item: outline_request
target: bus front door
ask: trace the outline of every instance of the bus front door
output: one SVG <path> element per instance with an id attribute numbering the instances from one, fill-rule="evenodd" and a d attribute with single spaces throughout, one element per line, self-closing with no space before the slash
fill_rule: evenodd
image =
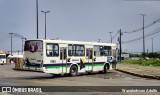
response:
<path id="1" fill-rule="evenodd" d="M 60 47 L 60 59 L 62 64 L 62 68 L 61 71 L 62 69 L 62 74 L 67 73 L 67 48 L 65 47 Z"/>

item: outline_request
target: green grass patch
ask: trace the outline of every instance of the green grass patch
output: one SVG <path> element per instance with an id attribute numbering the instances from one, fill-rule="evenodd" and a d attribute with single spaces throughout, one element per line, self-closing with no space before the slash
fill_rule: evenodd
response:
<path id="1" fill-rule="evenodd" d="M 144 60 L 140 59 L 142 60 L 123 60 L 119 63 L 132 64 L 138 64 L 144 66 L 160 66 L 160 60 L 151 59 L 149 60 Z"/>

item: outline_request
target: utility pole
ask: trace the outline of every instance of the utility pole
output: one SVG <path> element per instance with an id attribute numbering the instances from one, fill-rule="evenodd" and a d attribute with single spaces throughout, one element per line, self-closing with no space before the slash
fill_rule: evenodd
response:
<path id="1" fill-rule="evenodd" d="M 112 34 L 111 33 L 113 32 L 109 32 L 110 34 L 111 42 L 112 44 Z"/>
<path id="2" fill-rule="evenodd" d="M 120 35 L 119 39 L 120 49 L 119 58 L 121 62 L 121 56 L 122 52 L 121 45 L 121 38 L 122 34 L 121 29 L 119 31 Z"/>
<path id="3" fill-rule="evenodd" d="M 145 57 L 145 43 L 144 30 L 144 18 L 145 14 L 139 14 L 143 16 L 143 29 L 142 27 L 143 31 L 143 49 L 144 59 Z"/>
<path id="4" fill-rule="evenodd" d="M 151 38 L 152 40 L 152 54 L 153 52 L 153 39 L 155 38 Z"/>
<path id="5" fill-rule="evenodd" d="M 122 34 L 121 30 L 122 29 L 118 30 L 119 34 L 120 34 L 118 38 L 119 46 L 119 59 L 121 62 L 121 56 L 122 52 L 121 45 L 121 38 Z M 118 46 L 117 45 L 117 47 L 118 47 Z"/>
<path id="6" fill-rule="evenodd" d="M 37 17 L 37 40 L 38 38 L 38 0 L 36 0 L 36 5 Z"/>
<path id="7" fill-rule="evenodd" d="M 14 33 L 9 33 L 11 36 L 11 57 L 12 55 L 12 34 Z"/>

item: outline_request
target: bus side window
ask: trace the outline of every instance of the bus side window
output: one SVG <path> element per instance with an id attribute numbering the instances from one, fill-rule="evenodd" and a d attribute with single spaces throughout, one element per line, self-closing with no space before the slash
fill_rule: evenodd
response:
<path id="1" fill-rule="evenodd" d="M 49 43 L 47 44 L 46 45 L 46 55 L 50 57 L 55 56 L 59 56 L 59 48 L 58 44 L 55 44 Z"/>
<path id="2" fill-rule="evenodd" d="M 74 55 L 71 53 L 73 52 L 72 49 L 72 45 L 70 43 L 68 46 L 68 55 L 70 56 Z"/>

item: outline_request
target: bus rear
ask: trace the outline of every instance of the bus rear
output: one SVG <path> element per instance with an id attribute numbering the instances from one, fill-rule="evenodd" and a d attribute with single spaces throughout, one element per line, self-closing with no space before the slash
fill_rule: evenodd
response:
<path id="1" fill-rule="evenodd" d="M 24 69 L 27 70 L 44 71 L 43 70 L 42 66 L 43 68 L 43 41 L 41 40 L 27 40 L 25 41 L 24 50 L 24 56 L 25 60 Z"/>

